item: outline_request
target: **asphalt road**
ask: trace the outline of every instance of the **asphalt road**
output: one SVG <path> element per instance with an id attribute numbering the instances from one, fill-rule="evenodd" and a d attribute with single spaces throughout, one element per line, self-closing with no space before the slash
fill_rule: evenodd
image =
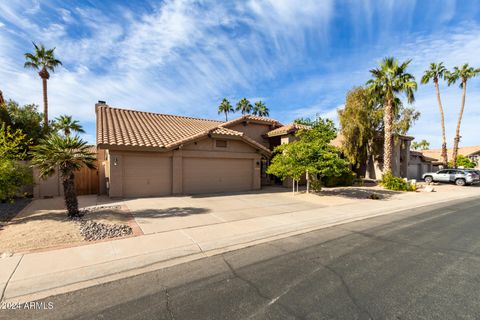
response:
<path id="1" fill-rule="evenodd" d="M 0 310 L 0 318 L 11 319 L 24 318 L 43 319 L 267 319 L 480 319 L 480 198 L 413 210 L 347 224 L 267 243 L 106 284 L 46 299 L 42 302 L 52 303 L 53 310 Z"/>

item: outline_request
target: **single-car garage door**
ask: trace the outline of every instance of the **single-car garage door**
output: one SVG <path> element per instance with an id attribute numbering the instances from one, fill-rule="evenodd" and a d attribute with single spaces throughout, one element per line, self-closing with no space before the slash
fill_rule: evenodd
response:
<path id="1" fill-rule="evenodd" d="M 128 197 L 137 196 L 151 196 L 170 195 L 172 186 L 172 159 L 169 157 L 160 157 L 151 155 L 141 156 L 132 156 L 124 156 L 124 177 L 123 184 L 124 196 Z"/>
<path id="2" fill-rule="evenodd" d="M 227 159 L 205 158 L 183 158 L 183 192 L 188 194 L 203 193 L 228 192 L 252 190 L 253 184 L 253 168 L 252 159 Z"/>

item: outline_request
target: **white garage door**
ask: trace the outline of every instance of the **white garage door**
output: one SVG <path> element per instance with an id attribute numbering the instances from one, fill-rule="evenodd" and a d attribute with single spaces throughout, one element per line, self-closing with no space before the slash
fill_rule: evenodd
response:
<path id="1" fill-rule="evenodd" d="M 252 159 L 226 159 L 204 158 L 183 158 L 183 191 L 188 194 L 243 191 L 252 190 L 253 184 L 253 168 Z"/>
<path id="2" fill-rule="evenodd" d="M 149 156 L 124 156 L 124 180 L 123 182 L 124 196 L 130 197 L 135 196 L 151 196 L 170 195 L 171 193 L 172 179 L 172 159 L 167 157 Z"/>

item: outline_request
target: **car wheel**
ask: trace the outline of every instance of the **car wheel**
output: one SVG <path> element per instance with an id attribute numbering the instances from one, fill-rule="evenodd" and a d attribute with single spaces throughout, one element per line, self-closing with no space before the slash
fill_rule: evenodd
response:
<path id="1" fill-rule="evenodd" d="M 465 186 L 466 182 L 465 179 L 456 179 L 455 182 L 456 185 L 461 186 Z"/>
<path id="2" fill-rule="evenodd" d="M 424 178 L 425 182 L 429 184 L 433 182 L 433 178 L 430 176 L 428 176 Z"/>

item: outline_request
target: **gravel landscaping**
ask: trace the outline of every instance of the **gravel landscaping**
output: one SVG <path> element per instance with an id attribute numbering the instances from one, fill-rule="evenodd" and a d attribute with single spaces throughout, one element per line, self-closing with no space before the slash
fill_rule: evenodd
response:
<path id="1" fill-rule="evenodd" d="M 9 213 L 14 216 L 7 222 L 0 226 L 0 256 L 4 253 L 8 254 L 42 249 L 57 248 L 80 245 L 95 241 L 135 235 L 137 231 L 131 227 L 133 220 L 126 207 L 114 204 L 101 204 L 95 205 L 96 196 L 85 196 L 84 198 L 79 197 L 80 205 L 85 202 L 87 207 L 81 210 L 83 216 L 75 220 L 68 217 L 64 208 L 63 198 L 49 199 L 35 199 L 23 212 L 18 213 L 9 205 Z M 26 206 L 28 202 L 23 201 L 20 203 L 16 203 L 14 207 L 18 209 L 21 205 Z M 2 216 L 7 216 L 7 211 L 2 211 Z"/>

